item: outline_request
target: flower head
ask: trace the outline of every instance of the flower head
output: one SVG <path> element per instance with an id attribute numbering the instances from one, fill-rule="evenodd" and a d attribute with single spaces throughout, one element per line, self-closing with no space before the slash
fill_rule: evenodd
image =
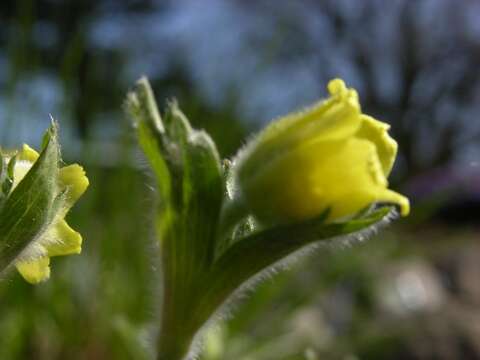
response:
<path id="1" fill-rule="evenodd" d="M 266 223 L 286 223 L 314 217 L 329 209 L 328 221 L 352 215 L 374 203 L 388 203 L 397 205 L 403 217 L 409 213 L 409 202 L 407 198 L 389 189 L 387 178 L 392 168 L 397 152 L 397 143 L 388 134 L 389 125 L 362 113 L 356 91 L 346 87 L 342 80 L 334 79 L 328 85 L 330 97 L 301 112 L 291 114 L 270 124 L 236 159 L 235 187 L 238 191 L 238 199 L 260 221 Z"/>
<path id="2" fill-rule="evenodd" d="M 81 253 L 81 247 L 82 239 L 81 235 L 70 227 L 64 219 L 65 215 L 78 199 L 85 191 L 89 184 L 89 182 L 82 167 L 76 164 L 73 164 L 59 169 L 56 186 L 59 194 L 63 194 L 63 199 L 61 208 L 56 214 L 53 220 L 38 236 L 34 241 L 29 244 L 15 263 L 16 268 L 25 279 L 31 283 L 37 283 L 48 279 L 50 275 L 50 257 L 63 255 L 76 254 Z M 17 153 L 15 164 L 13 170 L 13 180 L 12 191 L 14 190 L 30 170 L 39 157 L 38 153 L 27 145 L 23 145 L 22 150 Z"/>

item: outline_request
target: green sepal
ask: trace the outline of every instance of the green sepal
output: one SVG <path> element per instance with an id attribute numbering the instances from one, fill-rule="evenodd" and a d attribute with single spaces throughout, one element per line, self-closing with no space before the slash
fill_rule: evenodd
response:
<path id="1" fill-rule="evenodd" d="M 25 176 L 9 195 L 6 199 L 0 211 L 0 272 L 12 264 L 25 248 L 43 234 L 44 230 L 51 224 L 63 204 L 63 195 L 59 194 L 57 182 L 58 178 L 59 150 L 56 125 L 54 123 L 47 132 L 46 143 L 38 159 Z M 13 164 L 9 168 L 9 177 L 13 177 Z"/>
<path id="2" fill-rule="evenodd" d="M 275 268 L 281 261 L 302 249 L 306 249 L 310 245 L 322 243 L 330 243 L 340 239 L 350 241 L 356 239 L 365 231 L 371 231 L 384 221 L 388 221 L 397 212 L 391 206 L 385 206 L 368 213 L 364 213 L 362 217 L 356 218 L 342 222 L 325 223 L 328 213 L 328 209 L 317 217 L 310 220 L 288 225 L 277 226 L 254 233 L 236 241 L 216 262 L 210 273 L 205 277 L 204 282 L 209 284 L 197 313 L 205 318 L 199 318 L 199 322 L 206 321 L 218 307 L 224 303 L 234 292 L 257 275 Z"/>
<path id="3" fill-rule="evenodd" d="M 193 265 L 205 268 L 210 265 L 214 257 L 216 232 L 221 203 L 225 192 L 223 181 L 222 169 L 218 152 L 214 143 L 206 132 L 193 129 L 188 120 L 178 107 L 177 102 L 170 102 L 165 113 L 165 123 L 170 149 L 170 167 L 178 182 L 178 186 L 174 187 L 177 192 L 177 201 L 176 208 L 181 214 L 182 222 L 181 227 L 185 232 L 185 241 L 188 246 L 185 253 L 192 258 Z"/>

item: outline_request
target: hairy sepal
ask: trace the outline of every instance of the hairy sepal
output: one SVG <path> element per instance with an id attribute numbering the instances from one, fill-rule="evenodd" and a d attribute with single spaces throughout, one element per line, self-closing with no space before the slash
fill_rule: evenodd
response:
<path id="1" fill-rule="evenodd" d="M 321 246 L 343 246 L 367 239 L 381 227 L 388 223 L 398 215 L 397 211 L 389 206 L 384 206 L 358 217 L 343 222 L 325 223 L 325 214 L 310 220 L 295 224 L 278 226 L 256 232 L 241 239 L 237 239 L 233 245 L 216 261 L 214 266 L 204 282 L 210 284 L 202 300 L 198 313 L 209 317 L 219 309 L 228 309 L 234 299 L 243 291 L 250 288 L 283 268 L 293 261 L 313 251 Z M 220 310 L 219 314 L 221 315 L 224 310 Z"/>
<path id="2" fill-rule="evenodd" d="M 35 241 L 41 237 L 50 224 L 54 221 L 56 214 L 60 212 L 63 206 L 64 198 L 58 187 L 58 178 L 60 154 L 57 136 L 57 129 L 55 122 L 47 132 L 44 141 L 44 147 L 38 159 L 25 176 L 3 202 L 0 212 L 0 271 L 2 271 L 18 260 L 29 246 L 34 248 Z M 34 251 L 29 251 L 28 257 L 32 259 L 43 254 L 38 254 Z M 10 171 L 10 176 L 14 173 Z"/>

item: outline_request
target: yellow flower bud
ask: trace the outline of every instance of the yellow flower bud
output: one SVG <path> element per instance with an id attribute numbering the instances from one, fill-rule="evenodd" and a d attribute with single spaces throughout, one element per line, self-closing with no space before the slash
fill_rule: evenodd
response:
<path id="1" fill-rule="evenodd" d="M 374 203 L 390 203 L 398 206 L 403 217 L 409 213 L 409 202 L 407 198 L 389 189 L 387 179 L 393 165 L 397 151 L 397 144 L 388 134 L 389 125 L 361 113 L 357 91 L 347 88 L 341 79 L 333 79 L 328 85 L 330 97 L 301 112 L 291 114 L 272 123 L 254 139 L 237 158 L 234 182 L 240 201 L 260 221 L 266 223 L 285 223 L 303 220 L 314 217 L 329 209 L 328 221 L 352 215 Z"/>

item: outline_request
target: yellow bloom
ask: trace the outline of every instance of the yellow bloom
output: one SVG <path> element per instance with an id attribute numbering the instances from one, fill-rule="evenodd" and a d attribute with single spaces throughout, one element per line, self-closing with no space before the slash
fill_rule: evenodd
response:
<path id="1" fill-rule="evenodd" d="M 258 220 L 268 223 L 284 223 L 312 218 L 329 208 L 329 221 L 352 215 L 374 203 L 389 203 L 398 205 L 403 216 L 409 214 L 409 202 L 407 198 L 389 189 L 387 179 L 393 165 L 397 151 L 397 144 L 388 134 L 389 125 L 361 113 L 357 92 L 353 89 L 347 88 L 342 80 L 334 79 L 327 85 L 331 97 L 318 103 L 305 111 L 289 115 L 271 124 L 238 156 L 235 184 L 244 204 Z"/>
<path id="2" fill-rule="evenodd" d="M 50 226 L 30 245 L 25 250 L 21 257 L 22 260 L 16 261 L 15 266 L 20 273 L 29 283 L 37 283 L 48 279 L 50 275 L 50 257 L 62 255 L 77 254 L 81 252 L 81 248 L 82 238 L 80 234 L 72 229 L 64 219 L 65 215 L 78 199 L 85 191 L 89 184 L 89 182 L 82 167 L 76 164 L 61 168 L 59 171 L 58 187 L 61 192 L 65 191 L 65 199 L 64 206 Z M 40 155 L 27 145 L 24 145 L 22 150 L 17 155 L 17 159 L 14 169 L 14 178 L 13 189 L 17 186 L 33 165 Z"/>

